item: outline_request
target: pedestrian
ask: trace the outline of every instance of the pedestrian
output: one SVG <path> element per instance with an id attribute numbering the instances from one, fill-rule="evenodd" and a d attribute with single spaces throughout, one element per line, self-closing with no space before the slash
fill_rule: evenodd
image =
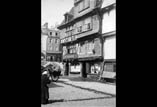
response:
<path id="1" fill-rule="evenodd" d="M 51 83 L 50 77 L 48 71 L 42 71 L 41 74 L 42 72 L 41 79 L 41 104 L 47 104 L 48 103 L 49 95 L 49 87 L 47 85 Z"/>

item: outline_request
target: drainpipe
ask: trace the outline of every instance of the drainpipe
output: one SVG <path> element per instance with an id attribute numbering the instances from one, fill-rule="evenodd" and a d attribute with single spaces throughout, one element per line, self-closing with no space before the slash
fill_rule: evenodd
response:
<path id="1" fill-rule="evenodd" d="M 101 8 L 99 8 L 98 13 L 99 18 L 100 22 L 99 27 L 100 27 L 99 31 L 99 35 L 101 42 L 101 50 L 103 51 L 101 51 L 103 62 L 102 60 L 101 66 L 101 70 L 99 76 L 99 80 L 100 80 L 104 70 L 104 66 L 103 68 L 104 64 L 104 60 L 105 62 L 104 57 L 104 41 L 105 41 L 103 36 L 102 36 L 103 22 L 102 24 L 103 20 L 103 12 L 101 12 Z"/>

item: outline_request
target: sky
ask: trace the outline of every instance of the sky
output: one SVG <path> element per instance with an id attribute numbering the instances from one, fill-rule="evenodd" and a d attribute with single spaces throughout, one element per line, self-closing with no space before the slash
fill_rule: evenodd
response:
<path id="1" fill-rule="evenodd" d="M 42 18 L 41 22 L 42 26 L 45 22 L 48 22 L 48 26 L 51 27 L 51 26 L 55 26 L 56 23 L 59 24 L 64 20 L 64 14 L 69 11 L 70 11 L 70 10 L 73 6 L 74 0 L 41 0 L 41 7 L 42 5 L 41 10 L 41 20 Z"/>

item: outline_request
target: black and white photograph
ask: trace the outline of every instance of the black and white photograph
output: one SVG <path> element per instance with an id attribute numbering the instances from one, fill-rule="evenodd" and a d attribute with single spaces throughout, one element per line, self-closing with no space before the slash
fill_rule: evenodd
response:
<path id="1" fill-rule="evenodd" d="M 116 107 L 116 0 L 41 0 L 41 107 Z"/>

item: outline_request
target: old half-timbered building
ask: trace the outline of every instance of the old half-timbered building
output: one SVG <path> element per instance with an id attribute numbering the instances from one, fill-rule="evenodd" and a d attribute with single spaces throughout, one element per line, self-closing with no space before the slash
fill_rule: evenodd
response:
<path id="1" fill-rule="evenodd" d="M 101 68 L 101 65 L 103 61 L 103 47 L 102 45 L 104 41 L 103 41 L 101 33 L 102 31 L 101 27 L 102 25 L 102 20 L 100 10 L 101 10 L 102 0 L 74 0 L 74 5 L 69 12 L 68 12 L 64 14 L 65 18 L 64 20 L 58 28 L 59 29 L 60 29 L 61 38 L 61 42 L 63 49 L 63 61 L 65 64 L 65 75 L 67 75 L 71 72 L 73 72 L 73 68 L 79 67 L 77 68 L 80 69 L 80 76 L 85 77 L 91 76 L 94 75 L 98 75 Z"/>

